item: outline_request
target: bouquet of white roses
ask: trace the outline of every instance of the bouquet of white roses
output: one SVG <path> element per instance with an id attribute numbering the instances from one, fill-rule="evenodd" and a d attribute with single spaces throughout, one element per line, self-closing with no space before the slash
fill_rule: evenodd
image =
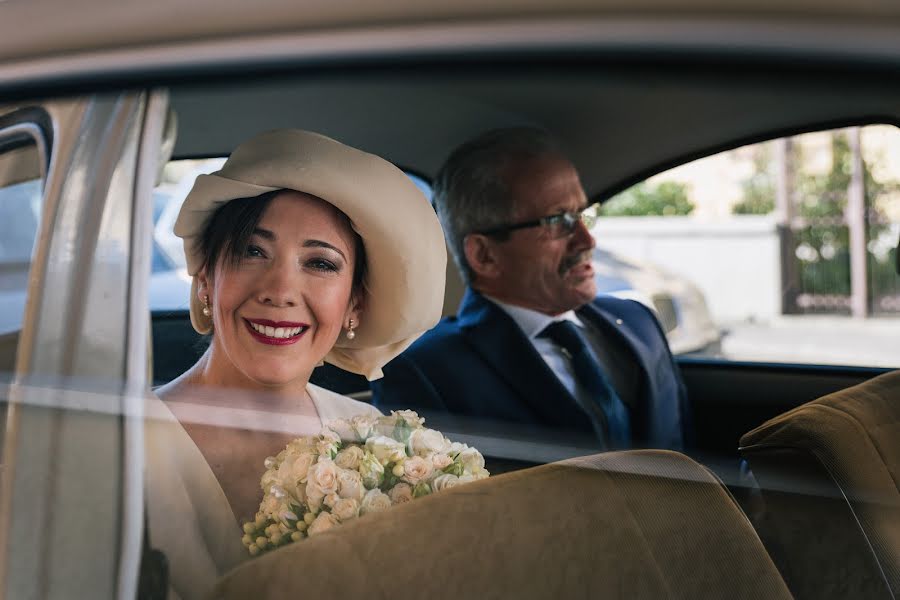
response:
<path id="1" fill-rule="evenodd" d="M 464 483 L 489 477 L 480 451 L 463 444 L 450 442 L 440 431 L 424 428 L 424 419 L 412 411 L 395 411 L 389 416 L 361 415 L 329 422 L 319 435 L 297 438 L 276 456 L 265 459 L 266 471 L 260 480 L 264 495 L 254 521 L 245 523 L 242 541 L 252 555 L 322 532 L 359 516 L 382 511 L 396 505 Z"/>

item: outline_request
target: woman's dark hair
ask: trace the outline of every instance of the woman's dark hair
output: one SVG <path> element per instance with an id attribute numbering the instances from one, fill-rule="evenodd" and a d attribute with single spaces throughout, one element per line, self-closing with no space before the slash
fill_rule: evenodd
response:
<path id="1" fill-rule="evenodd" d="M 231 200 L 217 209 L 207 223 L 199 240 L 200 251 L 205 258 L 204 267 L 208 273 L 212 274 L 221 256 L 231 266 L 237 266 L 243 257 L 254 231 L 273 198 L 285 190 L 275 190 L 258 196 Z M 352 290 L 354 294 L 361 298 L 363 294 L 367 269 L 367 262 L 364 244 L 361 238 L 350 226 L 350 220 L 344 213 L 337 211 L 346 220 L 355 240 Z"/>

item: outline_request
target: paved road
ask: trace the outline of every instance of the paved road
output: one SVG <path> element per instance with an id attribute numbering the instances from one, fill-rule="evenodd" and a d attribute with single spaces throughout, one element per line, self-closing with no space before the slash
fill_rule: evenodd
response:
<path id="1" fill-rule="evenodd" d="M 854 319 L 849 317 L 817 316 L 804 316 L 782 317 L 767 323 L 734 323 L 725 326 L 721 346 L 721 356 L 733 360 L 762 361 L 864 366 L 892 367 L 900 368 L 900 316 L 891 318 Z"/>

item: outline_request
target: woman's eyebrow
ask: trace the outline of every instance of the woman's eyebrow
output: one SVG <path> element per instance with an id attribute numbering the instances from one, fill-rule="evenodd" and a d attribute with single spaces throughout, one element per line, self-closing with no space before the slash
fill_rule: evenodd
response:
<path id="1" fill-rule="evenodd" d="M 346 261 L 346 257 L 342 251 L 333 245 L 321 240 L 314 239 L 310 239 L 303 242 L 303 247 L 315 247 L 326 248 L 331 249 L 338 253 Z"/>
<path id="2" fill-rule="evenodd" d="M 276 235 L 272 231 L 258 227 L 253 230 L 253 235 L 256 235 L 270 241 L 274 241 L 276 239 Z"/>

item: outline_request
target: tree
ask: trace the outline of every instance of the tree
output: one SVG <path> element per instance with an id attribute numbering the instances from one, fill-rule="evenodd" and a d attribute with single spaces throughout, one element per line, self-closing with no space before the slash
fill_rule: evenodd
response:
<path id="1" fill-rule="evenodd" d="M 742 182 L 743 199 L 732 207 L 733 214 L 746 214 L 761 215 L 770 213 L 774 209 L 775 201 L 775 176 L 773 172 L 772 146 L 769 142 L 752 146 L 754 171 L 750 177 Z"/>
<path id="2" fill-rule="evenodd" d="M 672 181 L 666 181 L 654 186 L 644 181 L 615 196 L 601 206 L 599 215 L 606 216 L 663 216 L 688 215 L 694 210 L 694 204 L 688 199 L 687 186 L 681 183 Z"/>

